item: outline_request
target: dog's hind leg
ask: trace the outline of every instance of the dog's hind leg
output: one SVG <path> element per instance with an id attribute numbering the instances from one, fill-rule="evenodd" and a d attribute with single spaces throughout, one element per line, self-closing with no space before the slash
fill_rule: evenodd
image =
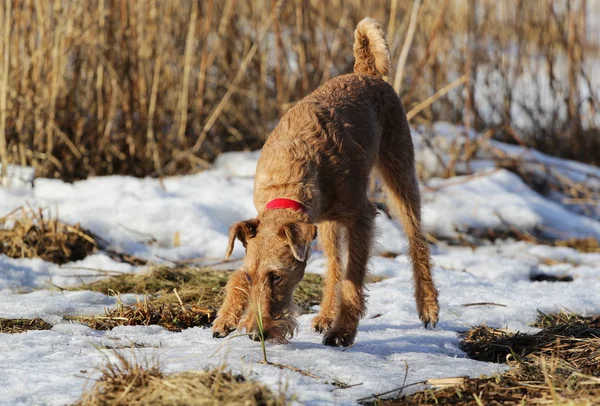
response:
<path id="1" fill-rule="evenodd" d="M 326 332 L 323 341 L 324 345 L 349 347 L 354 341 L 359 321 L 365 311 L 365 302 L 364 285 L 368 260 L 373 238 L 374 222 L 376 211 L 365 197 L 364 209 L 350 220 L 347 226 L 348 252 L 348 259 L 342 281 L 337 286 L 337 313 L 333 325 L 330 330 Z"/>
<path id="2" fill-rule="evenodd" d="M 431 275 L 431 263 L 429 247 L 421 228 L 421 205 L 414 160 L 414 151 L 410 134 L 410 130 L 403 111 L 393 115 L 395 125 L 383 132 L 377 168 L 384 181 L 388 198 L 392 211 L 402 220 L 409 243 L 409 253 L 412 264 L 416 303 L 419 316 L 426 327 L 430 322 L 433 327 L 437 324 L 439 308 L 438 303 L 438 294 Z"/>
<path id="3" fill-rule="evenodd" d="M 342 265 L 340 249 L 340 227 L 338 223 L 334 221 L 326 221 L 318 224 L 318 236 L 325 255 L 328 261 L 326 274 L 323 286 L 323 296 L 321 302 L 319 314 L 313 320 L 313 329 L 320 333 L 324 333 L 330 329 L 334 320 L 337 303 L 336 296 L 336 288 L 342 277 Z"/>

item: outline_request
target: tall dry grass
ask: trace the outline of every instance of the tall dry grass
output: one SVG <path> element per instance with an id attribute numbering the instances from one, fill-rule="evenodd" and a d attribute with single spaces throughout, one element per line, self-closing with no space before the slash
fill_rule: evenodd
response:
<path id="1" fill-rule="evenodd" d="M 60 177 L 71 180 L 93 175 L 120 174 L 162 176 L 201 170 L 223 150 L 259 148 L 283 111 L 331 76 L 352 71 L 352 33 L 357 22 L 368 14 L 386 25 L 395 66 L 389 83 L 399 82 L 400 93 L 415 123 L 444 119 L 477 128 L 494 127 L 499 137 L 510 137 L 568 157 L 598 163 L 598 85 L 600 72 L 592 73 L 593 63 L 598 61 L 599 27 L 591 27 L 589 15 L 600 14 L 599 0 L 427 0 L 416 2 L 409 0 L 370 1 L 366 0 L 223 0 L 179 1 L 157 0 L 0 0 L 0 161 L 35 166 L 38 176 Z"/>

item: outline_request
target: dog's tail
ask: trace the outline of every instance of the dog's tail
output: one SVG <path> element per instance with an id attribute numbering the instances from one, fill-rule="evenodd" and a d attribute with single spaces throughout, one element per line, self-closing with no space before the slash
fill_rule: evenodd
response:
<path id="1" fill-rule="evenodd" d="M 359 22 L 355 31 L 355 40 L 353 49 L 355 58 L 354 73 L 361 74 L 367 74 L 381 77 L 388 75 L 390 63 L 390 55 L 388 46 L 383 29 L 377 21 L 368 17 Z"/>

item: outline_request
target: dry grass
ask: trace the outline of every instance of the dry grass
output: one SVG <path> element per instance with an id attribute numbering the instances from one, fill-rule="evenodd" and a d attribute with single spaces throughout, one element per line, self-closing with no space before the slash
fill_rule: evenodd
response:
<path id="1" fill-rule="evenodd" d="M 221 369 L 206 371 L 194 371 L 172 374 L 164 374 L 156 364 L 133 361 L 128 360 L 122 353 L 114 351 L 118 363 L 110 363 L 101 370 L 102 375 L 89 390 L 84 393 L 82 397 L 76 404 L 81 406 L 112 405 L 134 406 L 151 405 L 191 405 L 242 405 L 246 406 L 260 405 L 277 406 L 286 404 L 285 393 L 275 394 L 263 385 L 246 379 L 242 376 L 232 374 Z"/>
<path id="2" fill-rule="evenodd" d="M 120 302 L 113 308 L 106 310 L 103 316 L 77 316 L 70 319 L 100 330 L 108 330 L 120 325 L 160 325 L 169 330 L 176 331 L 192 327 L 205 327 L 211 324 L 223 299 L 225 285 L 230 274 L 228 271 L 219 271 L 209 268 L 183 266 L 172 268 L 165 266 L 157 266 L 142 274 L 127 274 L 111 277 L 70 289 L 77 290 L 91 290 L 111 295 L 129 293 L 148 295 L 133 305 L 127 305 Z M 294 297 L 297 305 L 306 313 L 312 312 L 311 307 L 320 303 L 322 278 L 318 275 L 307 274 L 296 289 Z M 370 283 L 381 281 L 382 277 L 368 277 Z"/>
<path id="3" fill-rule="evenodd" d="M 495 136 L 509 138 L 512 130 L 524 134 L 526 142 L 550 152 L 598 163 L 598 131 L 589 120 L 598 111 L 599 96 L 589 77 L 598 54 L 598 27 L 588 24 L 597 3 L 562 0 L 505 1 L 477 0 L 470 2 L 431 0 L 423 2 L 409 25 L 413 1 L 313 0 L 265 1 L 260 2 L 144 0 L 132 2 L 70 0 L 58 2 L 0 1 L 0 61 L 0 161 L 34 166 L 38 175 L 77 179 L 91 175 L 120 174 L 162 176 L 201 170 L 223 150 L 258 148 L 283 111 L 332 76 L 352 71 L 352 34 L 357 22 L 367 14 L 377 19 L 387 28 L 393 61 L 398 61 L 403 49 L 408 61 L 401 75 L 393 70 L 390 80 L 402 76 L 401 94 L 408 111 L 433 98 L 412 120 L 417 123 L 445 120 L 479 128 L 497 128 Z M 532 124 L 519 127 L 510 113 L 516 108 Z M 438 98 L 440 90 L 466 76 L 465 84 Z M 554 103 L 541 103 L 541 97 Z"/>
<path id="4" fill-rule="evenodd" d="M 524 334 L 495 329 L 485 326 L 479 326 L 469 330 L 464 336 L 460 347 L 473 359 L 489 362 L 523 362 L 527 360 L 534 361 L 543 358 L 549 359 L 554 358 L 558 359 L 574 371 L 576 370 L 583 374 L 596 375 L 600 373 L 600 329 L 589 326 L 582 322 L 575 322 L 566 324 L 558 323 L 546 327 L 540 332 L 533 334 Z"/>
<path id="5" fill-rule="evenodd" d="M 412 395 L 389 401 L 385 400 L 374 404 L 406 406 L 437 405 L 472 406 L 478 405 L 493 406 L 518 406 L 529 405 L 548 406 L 563 405 L 592 406 L 597 404 L 597 400 L 600 395 L 599 383 L 592 377 L 580 379 L 580 387 L 571 389 L 553 388 L 554 396 L 545 381 L 524 381 L 506 374 L 493 377 L 489 377 L 470 379 L 464 379 L 460 385 L 434 390 L 420 391 Z M 555 372 L 548 366 L 548 374 Z"/>
<path id="6" fill-rule="evenodd" d="M 561 240 L 554 242 L 554 245 L 559 246 L 567 247 L 576 249 L 578 251 L 588 253 L 600 253 L 600 241 L 590 237 L 583 239 L 574 239 Z"/>
<path id="7" fill-rule="evenodd" d="M 77 225 L 73 226 L 60 222 L 57 218 L 49 219 L 45 218 L 41 209 L 35 211 L 30 208 L 21 208 L 0 219 L 0 253 L 13 258 L 40 258 L 46 261 L 61 264 L 82 259 L 96 250 L 98 246 L 93 234 Z"/>
<path id="8" fill-rule="evenodd" d="M 567 247 L 583 253 L 600 253 L 600 241 L 592 237 L 582 238 L 573 238 L 562 240 L 559 239 L 555 240 L 550 240 L 543 238 L 537 238 L 529 234 L 525 234 L 521 233 L 520 235 L 512 235 L 517 239 L 532 242 L 537 244 L 541 244 L 559 247 Z"/>
<path id="9" fill-rule="evenodd" d="M 581 316 L 570 312 L 564 311 L 557 313 L 548 314 L 538 311 L 538 318 L 532 325 L 533 327 L 542 328 L 554 327 L 558 325 L 581 325 L 600 330 L 600 315 L 587 317 Z"/>
<path id="10" fill-rule="evenodd" d="M 9 334 L 20 333 L 33 330 L 50 330 L 52 327 L 52 325 L 39 318 L 29 319 L 12 319 L 0 318 L 0 333 L 5 333 Z"/>
<path id="11" fill-rule="evenodd" d="M 109 295 L 131 293 L 146 295 L 135 304 L 127 305 L 119 301 L 116 307 L 105 310 L 105 315 L 76 317 L 70 318 L 99 330 L 109 330 L 117 326 L 146 325 L 159 325 L 171 331 L 180 331 L 185 328 L 210 326 L 216 315 L 216 310 L 222 301 L 223 289 L 227 281 L 228 273 L 207 268 L 179 267 L 175 268 L 159 266 L 150 269 L 144 274 L 127 274 L 111 277 L 77 287 L 72 289 L 97 291 Z"/>
<path id="12" fill-rule="evenodd" d="M 92 328 L 98 330 L 110 330 L 115 327 L 120 326 L 159 325 L 170 331 L 178 332 L 184 329 L 195 327 L 205 327 L 210 326 L 216 316 L 216 310 L 195 305 L 162 302 L 145 297 L 144 299 L 139 299 L 137 303 L 133 305 L 127 305 L 120 302 L 113 308 L 105 309 L 105 315 L 101 316 L 81 316 L 67 317 L 67 319 L 87 325 Z"/>
<path id="13" fill-rule="evenodd" d="M 115 294 L 133 293 L 143 295 L 150 295 L 154 304 L 179 304 L 179 300 L 173 291 L 176 290 L 184 304 L 189 304 L 205 308 L 216 308 L 221 303 L 224 289 L 229 273 L 225 271 L 217 271 L 211 268 L 182 266 L 173 268 L 166 266 L 149 267 L 145 273 L 126 274 L 114 276 L 73 288 L 77 290 L 90 290 L 100 292 L 108 295 Z"/>
<path id="14" fill-rule="evenodd" d="M 297 287 L 294 293 L 294 300 L 304 313 L 311 313 L 313 306 L 320 304 L 322 291 L 322 285 L 323 281 L 321 275 L 311 274 L 305 274 L 304 278 Z"/>
<path id="15" fill-rule="evenodd" d="M 491 328 L 486 326 L 477 326 L 463 334 L 461 347 L 470 358 L 490 362 L 506 363 L 511 367 L 508 371 L 499 376 L 456 380 L 460 385 L 438 389 L 430 389 L 417 392 L 412 395 L 382 402 L 382 404 L 415 405 L 437 404 L 444 405 L 556 405 L 560 404 L 579 405 L 594 405 L 600 396 L 600 317 L 583 317 L 563 312 L 558 314 L 548 315 L 541 313 L 535 326 L 544 327 L 540 332 L 533 334 L 524 334 Z"/>

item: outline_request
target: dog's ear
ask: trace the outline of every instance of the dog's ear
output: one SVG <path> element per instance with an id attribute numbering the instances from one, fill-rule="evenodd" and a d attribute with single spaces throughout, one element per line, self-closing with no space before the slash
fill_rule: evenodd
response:
<path id="1" fill-rule="evenodd" d="M 288 223 L 282 226 L 279 232 L 280 236 L 287 239 L 288 243 L 295 258 L 303 263 L 308 259 L 312 240 L 316 239 L 317 229 L 315 225 L 303 222 L 296 222 L 294 223 Z"/>
<path id="2" fill-rule="evenodd" d="M 252 219 L 235 223 L 230 227 L 228 232 L 229 238 L 228 247 L 225 256 L 226 261 L 230 256 L 233 250 L 235 241 L 236 238 L 240 240 L 245 248 L 247 247 L 247 241 L 252 238 L 256 235 L 259 222 L 258 219 Z"/>

